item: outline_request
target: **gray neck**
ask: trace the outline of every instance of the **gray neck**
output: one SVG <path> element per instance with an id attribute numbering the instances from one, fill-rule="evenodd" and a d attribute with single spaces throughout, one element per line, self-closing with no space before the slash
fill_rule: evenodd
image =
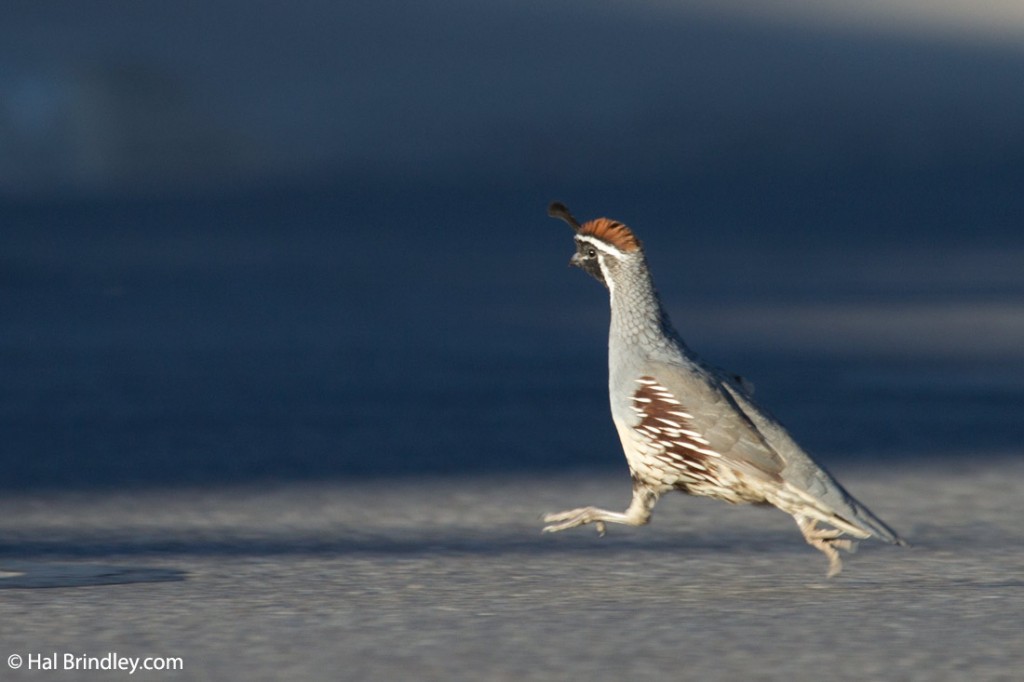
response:
<path id="1" fill-rule="evenodd" d="M 642 252 L 616 263 L 616 272 L 610 273 L 611 323 L 609 341 L 610 351 L 621 357 L 637 356 L 666 361 L 680 361 L 686 347 L 673 327 L 654 287 Z"/>

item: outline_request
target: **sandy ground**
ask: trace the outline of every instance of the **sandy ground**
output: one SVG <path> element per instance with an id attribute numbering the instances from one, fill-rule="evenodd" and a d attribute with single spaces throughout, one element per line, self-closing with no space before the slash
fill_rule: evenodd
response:
<path id="1" fill-rule="evenodd" d="M 612 528 L 603 539 L 587 528 L 549 536 L 540 534 L 540 514 L 582 504 L 624 506 L 629 496 L 626 476 L 439 479 L 99 493 L 8 494 L 0 503 L 0 601 L 3 679 L 121 679 L 128 672 L 26 670 L 29 654 L 106 656 L 182 658 L 184 671 L 136 673 L 144 678 L 255 680 L 303 679 L 540 680 L 702 679 L 707 680 L 1018 680 L 1024 659 L 1024 532 L 1020 523 L 1024 461 L 1009 458 L 909 463 L 884 471 L 853 465 L 835 472 L 851 490 L 915 543 L 909 550 L 865 541 L 837 579 L 825 580 L 826 560 L 804 545 L 790 519 L 773 510 L 737 507 L 676 495 L 661 501 L 652 526 L 639 529 Z M 18 673 L 7 670 L 12 653 L 24 657 Z M 96 581 L 128 583 L 84 586 L 91 574 Z"/>

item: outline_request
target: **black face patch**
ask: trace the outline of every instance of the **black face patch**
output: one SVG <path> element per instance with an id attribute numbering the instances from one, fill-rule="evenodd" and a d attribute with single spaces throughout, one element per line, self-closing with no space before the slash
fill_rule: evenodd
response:
<path id="1" fill-rule="evenodd" d="M 603 274 L 599 262 L 600 254 L 597 248 L 591 244 L 581 240 L 577 240 L 577 252 L 571 262 L 582 269 L 603 284 L 605 283 Z"/>

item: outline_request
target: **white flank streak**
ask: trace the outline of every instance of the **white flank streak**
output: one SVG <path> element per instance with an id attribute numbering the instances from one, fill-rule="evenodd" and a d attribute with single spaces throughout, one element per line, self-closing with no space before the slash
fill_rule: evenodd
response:
<path id="1" fill-rule="evenodd" d="M 681 433 L 704 445 L 710 444 L 710 442 L 704 438 L 698 433 L 693 431 L 687 430 L 682 430 Z"/>
<path id="2" fill-rule="evenodd" d="M 718 453 L 709 449 L 699 447 L 691 443 L 684 441 L 673 441 L 676 445 L 708 456 L 721 457 Z"/>

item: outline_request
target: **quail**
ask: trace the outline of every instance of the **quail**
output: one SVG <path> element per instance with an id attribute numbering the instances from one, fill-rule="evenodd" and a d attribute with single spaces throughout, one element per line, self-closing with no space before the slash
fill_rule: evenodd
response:
<path id="1" fill-rule="evenodd" d="M 704 364 L 684 343 L 672 325 L 653 286 L 641 243 L 627 225 L 602 217 L 580 224 L 561 203 L 552 203 L 547 213 L 568 223 L 575 233 L 576 251 L 570 261 L 606 286 L 610 296 L 611 314 L 609 340 L 609 392 L 612 417 L 626 457 L 633 484 L 632 502 L 623 513 L 588 507 L 545 515 L 545 532 L 555 532 L 591 523 L 603 536 L 607 522 L 636 526 L 648 524 L 659 496 L 674 490 L 733 503 L 770 504 L 792 516 L 808 544 L 824 553 L 829 561 L 828 578 L 841 572 L 840 550 L 855 551 L 855 540 L 873 537 L 901 546 L 907 542 L 856 499 L 795 443 L 784 427 L 755 403 L 745 381 Z"/>

